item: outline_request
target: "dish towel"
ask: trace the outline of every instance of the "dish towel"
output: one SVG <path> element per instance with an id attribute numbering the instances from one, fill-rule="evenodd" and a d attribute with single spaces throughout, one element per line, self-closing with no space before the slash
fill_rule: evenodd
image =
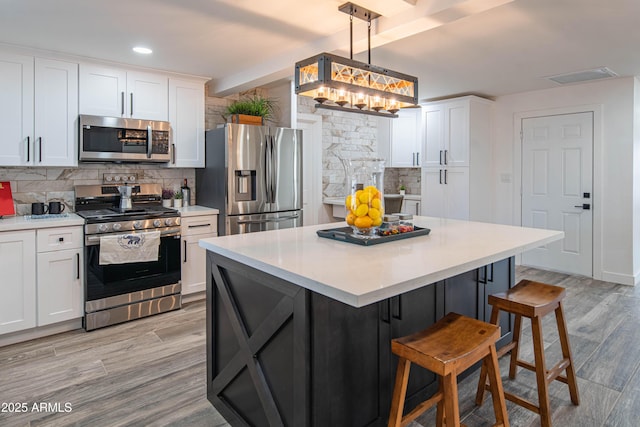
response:
<path id="1" fill-rule="evenodd" d="M 151 231 L 153 232 L 133 233 L 111 236 L 100 236 L 100 245 L 99 264 L 102 265 L 157 261 L 159 255 L 160 231 Z"/>

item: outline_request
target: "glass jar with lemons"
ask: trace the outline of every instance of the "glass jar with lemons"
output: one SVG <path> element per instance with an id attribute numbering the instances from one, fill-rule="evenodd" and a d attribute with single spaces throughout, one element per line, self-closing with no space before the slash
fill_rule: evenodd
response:
<path id="1" fill-rule="evenodd" d="M 349 165 L 348 181 L 352 192 L 345 198 L 345 204 L 347 211 L 346 223 L 352 227 L 355 235 L 363 237 L 373 237 L 377 235 L 377 230 L 382 223 L 384 214 L 384 159 L 375 159 L 362 158 L 350 160 Z"/>

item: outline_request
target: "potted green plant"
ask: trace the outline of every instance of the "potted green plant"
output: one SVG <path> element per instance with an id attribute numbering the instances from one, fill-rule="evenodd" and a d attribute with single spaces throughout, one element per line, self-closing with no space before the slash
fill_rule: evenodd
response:
<path id="1" fill-rule="evenodd" d="M 406 188 L 404 184 L 401 184 L 399 187 L 399 192 L 401 195 L 405 195 L 406 192 Z"/>
<path id="2" fill-rule="evenodd" d="M 177 191 L 174 196 L 173 203 L 174 201 L 174 208 L 178 208 L 182 207 L 183 199 L 183 195 L 181 191 Z"/>
<path id="3" fill-rule="evenodd" d="M 228 106 L 226 110 L 227 115 L 226 120 L 232 123 L 250 124 L 263 125 L 264 121 L 272 119 L 276 110 L 276 105 L 273 99 L 264 97 L 257 94 L 242 97 Z"/>
<path id="4" fill-rule="evenodd" d="M 165 207 L 171 207 L 173 198 L 175 194 L 174 190 L 168 189 L 163 189 L 162 192 L 162 205 Z"/>

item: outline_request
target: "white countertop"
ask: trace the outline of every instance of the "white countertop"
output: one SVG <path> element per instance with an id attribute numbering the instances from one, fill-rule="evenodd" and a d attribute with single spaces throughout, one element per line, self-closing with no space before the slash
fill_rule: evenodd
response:
<path id="1" fill-rule="evenodd" d="M 196 205 L 192 205 L 186 207 L 176 208 L 179 212 L 182 217 L 196 216 L 207 215 L 215 215 L 219 214 L 219 209 L 212 208 Z"/>
<path id="2" fill-rule="evenodd" d="M 422 236 L 370 246 L 364 246 L 317 237 L 316 230 L 340 227 L 343 223 L 324 224 L 297 228 L 203 239 L 199 241 L 199 246 L 355 307 L 361 307 L 471 270 L 562 238 L 563 232 L 494 224 L 415 216 L 414 225 L 430 228 L 432 232 L 427 236 Z"/>
<path id="3" fill-rule="evenodd" d="M 58 217 L 51 215 L 45 215 L 39 218 L 32 219 L 30 215 L 24 216 L 23 215 L 6 217 L 0 219 L 0 232 L 7 231 L 11 231 L 46 228 L 73 226 L 79 226 L 84 225 L 84 219 L 73 213 L 69 213 L 67 214 L 63 214 Z"/>

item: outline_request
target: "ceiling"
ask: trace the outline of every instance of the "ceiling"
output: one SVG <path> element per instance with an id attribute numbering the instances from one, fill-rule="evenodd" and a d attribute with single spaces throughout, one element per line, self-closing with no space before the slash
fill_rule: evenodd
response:
<path id="1" fill-rule="evenodd" d="M 295 62 L 324 51 L 349 55 L 349 16 L 337 10 L 345 0 L 130 0 L 89 1 L 85 0 L 0 0 L 0 43 L 212 78 L 214 93 L 227 95 L 282 79 L 291 79 Z M 640 33 L 637 29 L 640 2 L 631 0 L 353 0 L 357 4 L 382 14 L 372 25 L 372 64 L 419 77 L 420 100 L 470 93 L 494 96 L 558 86 L 543 77 L 606 66 L 621 76 L 640 75 Z M 356 19 L 354 23 L 354 50 L 356 59 L 366 61 L 366 23 Z M 135 45 L 146 45 L 154 50 L 152 55 L 142 56 L 131 51 Z"/>

